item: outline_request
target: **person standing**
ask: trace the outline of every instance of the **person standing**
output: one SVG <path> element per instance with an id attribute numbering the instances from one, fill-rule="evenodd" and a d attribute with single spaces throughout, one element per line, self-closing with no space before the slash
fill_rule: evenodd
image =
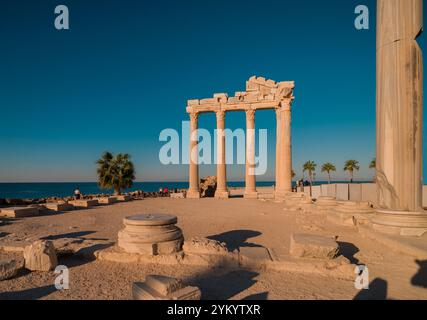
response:
<path id="1" fill-rule="evenodd" d="M 74 196 L 76 200 L 82 199 L 81 198 L 81 192 L 78 186 L 74 191 Z"/>

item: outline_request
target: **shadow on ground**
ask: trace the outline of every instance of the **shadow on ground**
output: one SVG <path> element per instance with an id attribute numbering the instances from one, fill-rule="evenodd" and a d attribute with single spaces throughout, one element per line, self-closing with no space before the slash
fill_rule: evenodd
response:
<path id="1" fill-rule="evenodd" d="M 262 247 L 262 246 L 251 242 L 247 242 L 248 239 L 256 237 L 262 235 L 262 233 L 258 231 L 248 230 L 235 230 L 226 232 L 217 235 L 209 236 L 208 239 L 214 240 L 225 243 L 229 251 L 233 251 L 241 247 Z"/>
<path id="2" fill-rule="evenodd" d="M 417 286 L 424 288 L 427 288 L 427 260 L 419 261 L 421 260 L 416 260 L 414 261 L 418 264 L 419 268 L 418 272 L 412 277 L 411 282 L 412 285 Z"/>
<path id="3" fill-rule="evenodd" d="M 214 268 L 204 273 L 192 277 L 185 280 L 189 285 L 200 287 L 202 294 L 202 300 L 227 300 L 233 298 L 234 296 L 251 287 L 257 282 L 254 278 L 258 276 L 260 273 L 246 270 L 240 270 L 226 271 L 225 273 L 218 275 L 219 269 Z M 269 293 L 263 293 L 246 297 L 245 299 L 261 299 L 262 297 L 266 298 Z"/>
<path id="4" fill-rule="evenodd" d="M 28 289 L 20 291 L 8 292 L 0 293 L 0 300 L 33 300 L 40 299 L 47 296 L 56 291 L 56 289 L 54 285 L 48 285 L 50 286 L 45 286 L 36 288 Z"/>
<path id="5" fill-rule="evenodd" d="M 369 285 L 369 289 L 363 289 L 355 296 L 353 300 L 387 300 L 388 286 L 387 281 L 384 281 L 386 280 L 379 278 L 375 278 Z"/>
<path id="6" fill-rule="evenodd" d="M 77 252 L 73 254 L 65 254 L 59 258 L 61 264 L 66 266 L 69 268 L 77 267 L 85 264 L 90 263 L 96 260 L 95 253 L 97 251 L 105 249 L 114 245 L 112 241 L 111 243 L 101 244 L 96 244 L 89 247 L 83 248 Z"/>
<path id="7" fill-rule="evenodd" d="M 339 250 L 338 254 L 343 256 L 348 259 L 353 264 L 361 264 L 359 260 L 353 256 L 359 252 L 359 248 L 354 245 L 354 244 L 346 242 L 340 242 L 338 241 Z"/>

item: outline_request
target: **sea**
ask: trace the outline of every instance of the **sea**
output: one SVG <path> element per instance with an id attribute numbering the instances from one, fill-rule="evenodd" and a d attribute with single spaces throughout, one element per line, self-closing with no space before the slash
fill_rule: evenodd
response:
<path id="1" fill-rule="evenodd" d="M 72 196 L 74 191 L 77 187 L 81 190 L 82 194 L 113 194 L 113 190 L 101 189 L 96 182 L 52 182 L 38 183 L 0 183 L 0 199 L 37 199 L 49 197 L 63 197 Z M 132 188 L 124 190 L 122 192 L 129 192 L 137 190 L 142 190 L 146 192 L 155 192 L 162 188 L 168 188 L 169 190 L 178 189 L 188 189 L 188 182 L 135 182 Z M 228 182 L 228 186 L 232 188 L 243 188 L 245 185 L 244 181 L 239 182 Z M 264 182 L 257 182 L 257 187 L 269 187 L 274 186 L 275 182 L 273 181 L 266 181 Z M 318 181 L 313 184 L 318 185 L 328 183 L 324 181 Z M 349 182 L 339 181 L 342 182 L 347 183 Z M 333 183 L 339 183 L 338 181 Z"/>

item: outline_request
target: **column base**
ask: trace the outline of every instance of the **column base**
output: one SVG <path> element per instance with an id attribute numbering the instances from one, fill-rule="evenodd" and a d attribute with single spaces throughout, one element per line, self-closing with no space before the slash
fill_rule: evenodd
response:
<path id="1" fill-rule="evenodd" d="M 187 199 L 200 199 L 201 197 L 200 193 L 199 191 L 189 190 L 188 189 L 186 196 Z"/>
<path id="2" fill-rule="evenodd" d="M 405 236 L 412 236 L 419 237 L 427 233 L 427 213 L 419 212 L 399 211 L 395 211 L 383 209 L 378 209 L 371 220 L 372 226 L 373 229 L 383 233 Z"/>
<path id="3" fill-rule="evenodd" d="M 258 192 L 256 191 L 245 191 L 244 196 L 245 199 L 257 199 L 258 197 Z"/>
<path id="4" fill-rule="evenodd" d="M 332 222 L 340 225 L 349 226 L 354 226 L 358 224 L 365 224 L 369 223 L 375 212 L 375 211 L 368 202 L 341 201 L 337 203 L 336 207 L 327 210 L 327 219 Z"/>
<path id="5" fill-rule="evenodd" d="M 289 198 L 289 194 L 293 193 L 290 191 L 280 191 L 276 190 L 278 191 L 274 191 L 274 198 L 277 200 L 285 200 L 288 196 Z"/>
<path id="6" fill-rule="evenodd" d="M 230 195 L 229 191 L 225 190 L 221 191 L 222 190 L 216 190 L 215 195 L 215 199 L 227 199 L 231 196 Z"/>

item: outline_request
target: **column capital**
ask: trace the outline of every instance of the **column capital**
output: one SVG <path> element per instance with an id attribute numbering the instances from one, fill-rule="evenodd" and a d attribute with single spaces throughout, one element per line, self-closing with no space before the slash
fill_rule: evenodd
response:
<path id="1" fill-rule="evenodd" d="M 225 115 L 226 111 L 222 110 L 214 112 L 216 113 L 216 115 L 217 121 L 221 121 L 225 120 Z"/>
<path id="2" fill-rule="evenodd" d="M 197 112 L 190 112 L 189 114 L 191 122 L 192 121 L 198 121 L 199 113 Z"/>
<path id="3" fill-rule="evenodd" d="M 249 109 L 245 110 L 245 111 L 247 119 L 252 120 L 256 119 L 255 118 L 255 111 L 257 110 L 252 109 Z"/>
<path id="4" fill-rule="evenodd" d="M 275 110 L 291 111 L 292 107 L 292 103 L 293 99 L 286 99 L 281 101 L 279 107 Z"/>

